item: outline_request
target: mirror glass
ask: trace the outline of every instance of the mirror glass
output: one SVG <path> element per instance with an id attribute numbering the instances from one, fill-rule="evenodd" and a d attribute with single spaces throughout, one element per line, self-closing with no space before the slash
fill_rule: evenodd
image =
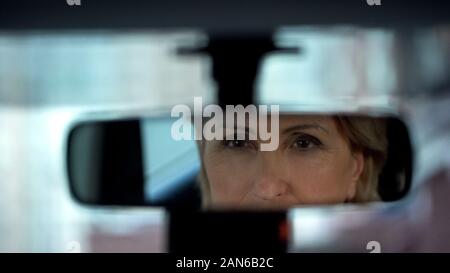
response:
<path id="1" fill-rule="evenodd" d="M 243 122 L 230 127 L 225 117 L 219 118 L 196 118 L 155 117 L 86 121 L 78 123 L 71 129 L 68 140 L 67 167 L 72 196 L 80 203 L 94 205 L 138 205 L 161 206 L 173 209 L 284 209 L 296 206 L 350 203 L 361 203 L 398 200 L 406 195 L 411 185 L 412 165 L 412 151 L 407 126 L 400 118 L 341 114 L 283 114 L 267 116 L 265 120 L 257 118 L 253 124 L 250 114 Z"/>

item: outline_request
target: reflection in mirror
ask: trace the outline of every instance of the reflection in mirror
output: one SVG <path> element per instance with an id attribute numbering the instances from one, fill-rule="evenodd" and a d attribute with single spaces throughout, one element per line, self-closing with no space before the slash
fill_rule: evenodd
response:
<path id="1" fill-rule="evenodd" d="M 68 145 L 68 171 L 72 195 L 81 203 L 95 205 L 139 205 L 162 206 L 172 209 L 260 209 L 264 210 L 283 209 L 295 206 L 369 202 L 398 200 L 406 195 L 410 187 L 412 170 L 412 153 L 407 127 L 401 120 L 393 117 L 379 117 L 340 115 L 283 114 L 279 116 L 277 127 L 268 118 L 265 122 L 254 125 L 247 118 L 244 125 L 228 128 L 225 123 L 208 124 L 211 118 L 203 119 L 201 123 L 186 123 L 174 129 L 177 120 L 170 118 L 151 118 L 84 122 L 77 125 L 70 131 Z M 220 133 L 223 138 L 198 137 L 199 132 L 205 134 L 207 126 L 214 134 Z M 182 134 L 189 132 L 190 138 L 181 139 L 173 134 L 179 129 Z M 271 142 L 276 143 L 275 149 L 261 149 L 262 145 Z M 270 139 L 264 136 L 264 130 L 271 132 Z"/>
<path id="2" fill-rule="evenodd" d="M 199 168 L 199 162 L 197 148 L 194 141 L 175 141 L 171 136 L 170 130 L 174 120 L 169 118 L 148 118 L 146 119 L 134 119 L 106 121 L 97 121 L 81 123 L 70 131 L 68 145 L 68 170 L 71 192 L 75 199 L 82 203 L 94 205 L 147 205 L 171 207 L 175 208 L 180 204 L 187 209 L 196 209 L 200 203 L 199 191 L 195 181 Z"/>

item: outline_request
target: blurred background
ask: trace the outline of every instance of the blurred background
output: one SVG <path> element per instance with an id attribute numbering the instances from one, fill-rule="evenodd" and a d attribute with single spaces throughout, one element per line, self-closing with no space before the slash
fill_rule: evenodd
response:
<path id="1" fill-rule="evenodd" d="M 93 30 L 50 31 L 46 30 L 11 32 L 5 30 L 0 33 L 0 252 L 129 252 L 166 252 L 167 212 L 158 208 L 94 208 L 76 203 L 70 194 L 65 163 L 67 134 L 72 123 L 83 114 L 96 111 L 145 109 L 152 110 L 170 109 L 175 104 L 192 104 L 193 96 L 202 96 L 206 103 L 216 101 L 216 86 L 211 77 L 211 60 L 205 55 L 182 56 L 176 53 L 178 48 L 204 45 L 208 40 L 208 34 L 198 28 L 182 29 L 109 31 Z M 450 168 L 450 153 L 446 152 L 450 141 L 450 25 L 428 26 L 405 30 L 379 27 L 361 27 L 349 25 L 313 26 L 305 27 L 280 27 L 273 34 L 277 45 L 300 48 L 300 54 L 271 54 L 265 57 L 259 69 L 256 85 L 256 98 L 258 103 L 287 105 L 306 104 L 325 107 L 328 103 L 339 101 L 352 107 L 355 101 L 397 109 L 409 126 L 415 152 L 414 189 L 438 171 Z M 178 149 L 171 149 L 168 143 L 149 143 L 153 147 L 148 154 L 153 158 L 160 158 L 161 150 L 168 151 L 165 157 L 153 171 L 155 175 L 164 176 L 182 156 L 189 157 L 186 168 L 198 168 L 198 159 L 194 147 L 177 154 Z M 416 246 L 412 251 L 443 250 L 450 251 L 450 244 L 436 245 L 423 243 Z M 392 251 L 408 249 L 394 246 Z M 310 239 L 314 243 L 315 237 L 312 233 Z"/>

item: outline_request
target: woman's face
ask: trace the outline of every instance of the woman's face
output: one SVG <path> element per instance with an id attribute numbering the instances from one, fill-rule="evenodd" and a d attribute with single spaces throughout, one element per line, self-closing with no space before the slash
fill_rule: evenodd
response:
<path id="1" fill-rule="evenodd" d="M 268 152 L 259 150 L 260 140 L 219 140 L 205 141 L 203 153 L 204 166 L 211 193 L 209 208 L 274 209 L 281 209 L 300 204 L 315 204 L 342 203 L 355 197 L 356 185 L 364 166 L 364 159 L 362 153 L 352 153 L 346 140 L 339 132 L 333 117 L 321 116 L 279 116 L 279 145 L 277 150 Z"/>

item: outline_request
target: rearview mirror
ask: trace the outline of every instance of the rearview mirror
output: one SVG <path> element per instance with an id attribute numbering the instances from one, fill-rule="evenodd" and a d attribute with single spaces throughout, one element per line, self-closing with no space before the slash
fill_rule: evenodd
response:
<path id="1" fill-rule="evenodd" d="M 412 166 L 412 149 L 407 127 L 398 117 L 376 117 L 349 115 L 324 115 L 284 114 L 279 116 L 277 148 L 272 151 L 260 151 L 260 132 L 255 133 L 255 139 L 250 139 L 251 129 L 243 129 L 241 136 L 237 127 L 233 134 L 235 139 L 228 140 L 224 126 L 224 139 L 182 139 L 173 136 L 174 130 L 187 131 L 186 127 L 173 129 L 178 120 L 168 117 L 133 118 L 83 121 L 75 124 L 70 131 L 67 146 L 67 169 L 71 192 L 74 198 L 82 204 L 105 205 L 160 206 L 173 209 L 225 208 L 284 208 L 305 204 L 361 203 L 375 201 L 396 201 L 405 196 L 411 186 Z M 192 126 L 188 130 L 196 131 L 195 125 L 189 121 L 182 126 Z"/>

